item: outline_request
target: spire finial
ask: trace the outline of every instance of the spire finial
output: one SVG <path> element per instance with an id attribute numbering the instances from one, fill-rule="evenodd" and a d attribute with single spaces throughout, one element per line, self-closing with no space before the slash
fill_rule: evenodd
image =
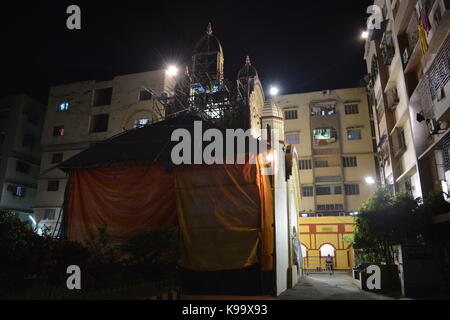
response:
<path id="1" fill-rule="evenodd" d="M 207 27 L 207 32 L 206 30 L 207 35 L 211 36 L 213 32 L 212 27 L 212 25 L 210 21 Z"/>
<path id="2" fill-rule="evenodd" d="M 246 66 L 250 66 L 251 65 L 251 61 L 249 55 L 246 56 L 245 64 Z"/>

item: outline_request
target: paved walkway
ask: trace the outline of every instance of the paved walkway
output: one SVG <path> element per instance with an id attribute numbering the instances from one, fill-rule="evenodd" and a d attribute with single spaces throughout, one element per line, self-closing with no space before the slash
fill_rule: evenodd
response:
<path id="1" fill-rule="evenodd" d="M 361 290 L 357 286 L 353 284 L 352 278 L 350 273 L 341 272 L 337 272 L 331 276 L 328 274 L 312 274 L 308 276 L 305 276 L 295 288 L 288 290 L 279 297 L 278 300 L 395 300 L 392 298 Z"/>

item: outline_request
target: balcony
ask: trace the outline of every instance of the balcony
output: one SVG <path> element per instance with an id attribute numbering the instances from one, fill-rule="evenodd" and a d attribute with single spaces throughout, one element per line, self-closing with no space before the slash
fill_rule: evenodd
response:
<path id="1" fill-rule="evenodd" d="M 395 49 L 392 37 L 392 33 L 388 32 L 386 32 L 383 37 L 380 47 L 382 53 L 383 61 L 384 65 L 387 66 L 391 65 L 393 59 L 395 55 Z"/>
<path id="2" fill-rule="evenodd" d="M 387 106 L 389 110 L 394 111 L 399 103 L 400 101 L 397 89 L 398 88 L 394 87 L 390 89 L 386 92 L 387 104 Z"/>

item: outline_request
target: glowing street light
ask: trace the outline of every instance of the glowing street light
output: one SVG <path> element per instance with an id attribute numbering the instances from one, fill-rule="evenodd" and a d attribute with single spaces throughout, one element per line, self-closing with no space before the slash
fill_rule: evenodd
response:
<path id="1" fill-rule="evenodd" d="M 368 39 L 369 35 L 369 32 L 367 31 L 363 31 L 361 35 L 361 38 L 364 39 Z"/>
<path id="2" fill-rule="evenodd" d="M 172 65 L 173 66 L 169 66 L 166 71 L 166 74 L 170 76 L 174 77 L 178 74 L 178 70 L 179 71 L 177 67 Z"/>
<path id="3" fill-rule="evenodd" d="M 376 182 L 374 178 L 370 177 L 366 177 L 365 182 L 366 180 L 366 183 L 370 185 L 374 185 Z"/>
<path id="4" fill-rule="evenodd" d="M 270 89 L 270 95 L 273 96 L 277 96 L 279 93 L 279 89 L 277 87 L 273 87 L 273 85 Z"/>

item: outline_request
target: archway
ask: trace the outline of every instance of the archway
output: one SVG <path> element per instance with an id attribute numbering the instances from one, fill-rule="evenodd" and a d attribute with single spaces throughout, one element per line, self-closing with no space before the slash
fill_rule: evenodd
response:
<path id="1" fill-rule="evenodd" d="M 320 256 L 322 257 L 326 257 L 329 255 L 333 257 L 335 257 L 336 254 L 335 247 L 330 244 L 323 244 L 320 248 Z"/>

